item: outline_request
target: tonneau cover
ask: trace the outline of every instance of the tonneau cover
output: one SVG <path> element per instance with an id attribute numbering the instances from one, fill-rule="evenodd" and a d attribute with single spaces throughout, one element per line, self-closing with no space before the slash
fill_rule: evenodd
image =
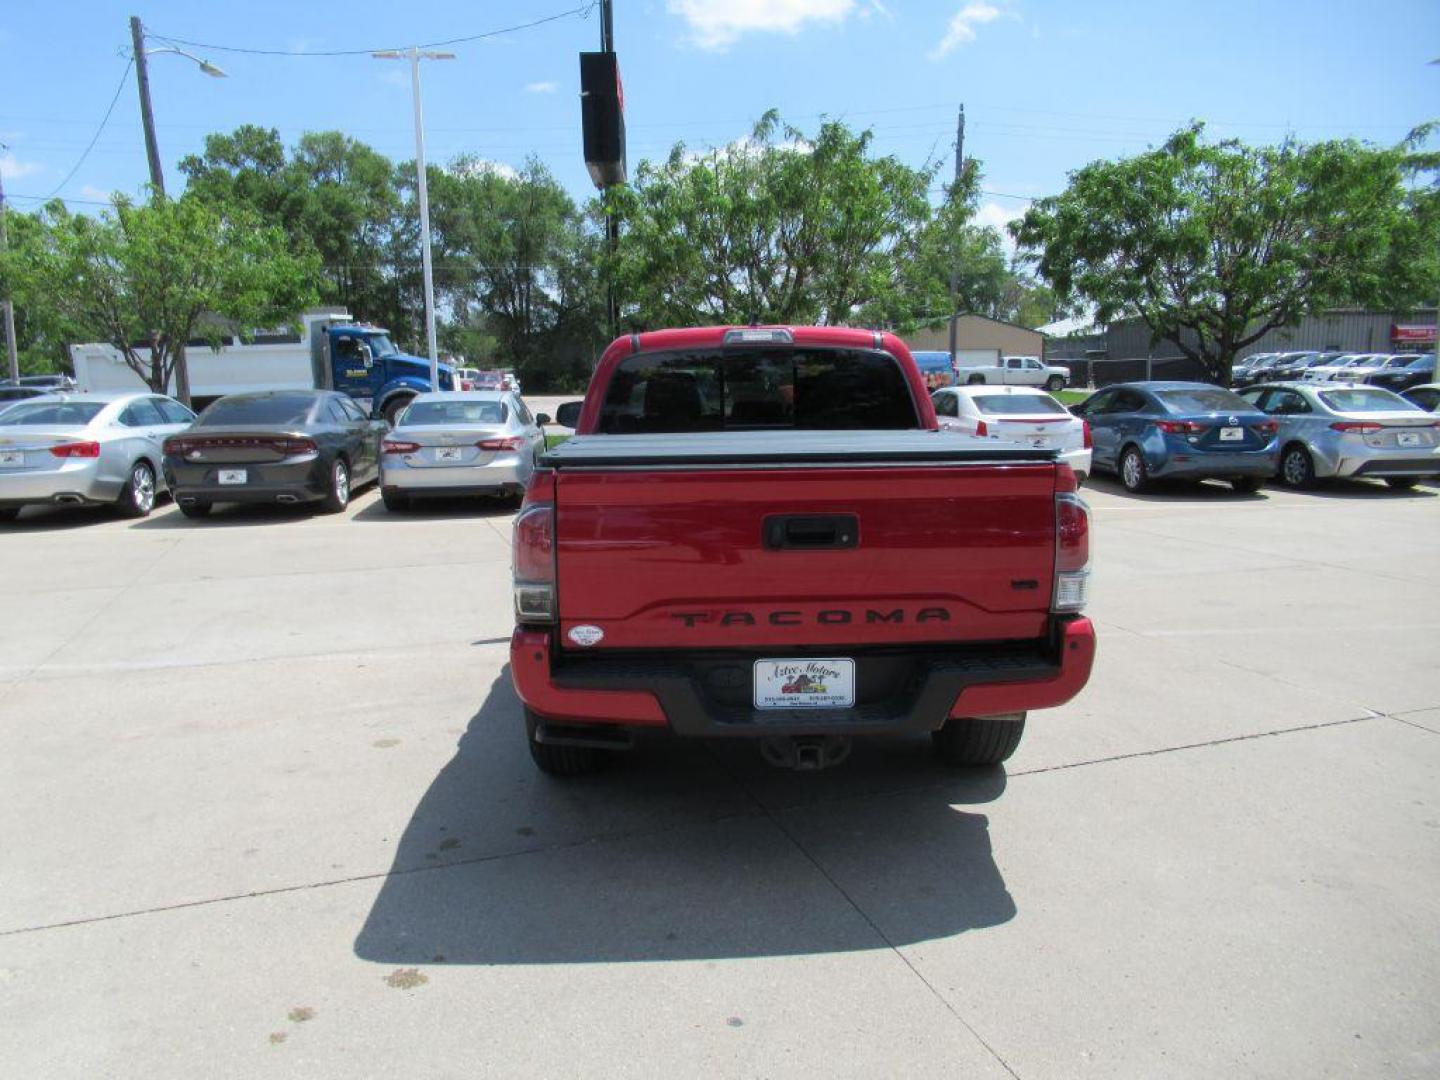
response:
<path id="1" fill-rule="evenodd" d="M 944 462 L 949 463 L 1054 462 L 1057 453 L 950 431 L 869 431 L 742 430 L 738 431 L 661 434 L 575 436 L 544 453 L 540 464 L 557 469 L 674 465 L 715 466 L 756 464 L 771 465 L 814 463 L 839 464 Z"/>

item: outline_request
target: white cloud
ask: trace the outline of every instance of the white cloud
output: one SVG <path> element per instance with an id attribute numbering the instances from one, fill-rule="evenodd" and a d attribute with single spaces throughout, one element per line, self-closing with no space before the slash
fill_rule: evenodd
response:
<path id="1" fill-rule="evenodd" d="M 86 184 L 81 187 L 78 197 L 88 200 L 103 202 L 109 202 L 112 196 L 112 191 L 90 184 Z"/>
<path id="2" fill-rule="evenodd" d="M 982 0 L 970 0 L 952 17 L 945 35 L 939 43 L 929 54 L 930 59 L 938 60 L 960 46 L 974 41 L 977 36 L 977 26 L 992 22 L 1001 17 L 1002 13 L 999 8 Z"/>
<path id="3" fill-rule="evenodd" d="M 467 159 L 450 164 L 447 169 L 452 175 L 463 176 L 469 176 L 493 174 L 508 180 L 514 180 L 518 178 L 519 174 L 517 170 L 507 164 L 483 159 Z"/>
<path id="4" fill-rule="evenodd" d="M 7 180 L 17 180 L 44 171 L 44 166 L 37 162 L 19 160 L 13 153 L 7 152 L 0 155 L 0 176 Z"/>
<path id="5" fill-rule="evenodd" d="M 667 0 L 667 10 L 688 22 L 692 41 L 701 48 L 718 51 L 726 49 L 746 32 L 778 32 L 794 34 L 808 21 L 840 23 L 857 10 L 857 0 Z M 864 11 L 885 11 L 883 4 L 871 1 L 863 6 Z"/>
<path id="6" fill-rule="evenodd" d="M 558 89 L 558 83 L 554 81 L 538 81 L 525 84 L 524 90 L 528 93 L 543 94 L 555 93 Z"/>
<path id="7" fill-rule="evenodd" d="M 995 202 L 984 202 L 978 206 L 970 224 L 980 227 L 989 227 L 998 230 L 1006 255 L 1014 254 L 1016 246 L 1006 227 L 1010 222 L 1023 216 L 1029 208 L 1029 203 L 1009 203 L 1005 205 Z"/>

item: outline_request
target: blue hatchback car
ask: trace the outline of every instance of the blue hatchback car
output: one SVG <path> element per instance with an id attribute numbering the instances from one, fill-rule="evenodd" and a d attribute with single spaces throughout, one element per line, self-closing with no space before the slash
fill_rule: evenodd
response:
<path id="1" fill-rule="evenodd" d="M 1278 471 L 1278 422 L 1231 391 L 1207 384 L 1180 382 L 1143 382 L 1113 385 L 1099 391 L 1072 410 L 1090 423 L 1093 440 L 1093 469 L 1115 472 L 1127 490 L 1138 493 L 1153 480 L 1167 479 L 1200 480 L 1213 478 L 1228 480 L 1237 491 L 1252 492 Z"/>

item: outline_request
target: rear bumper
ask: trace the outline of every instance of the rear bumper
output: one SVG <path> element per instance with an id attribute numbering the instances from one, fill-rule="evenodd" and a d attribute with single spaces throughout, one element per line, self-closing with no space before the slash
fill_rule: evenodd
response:
<path id="1" fill-rule="evenodd" d="M 171 457 L 165 458 L 164 469 L 166 480 L 177 502 L 239 503 L 307 502 L 323 499 L 328 492 L 330 483 L 329 460 L 314 454 L 294 462 L 222 465 L 178 463 Z M 217 475 L 221 469 L 245 469 L 248 481 L 243 484 L 219 484 Z"/>
<path id="2" fill-rule="evenodd" d="M 392 458 L 381 457 L 381 488 L 419 495 L 432 494 L 437 495 L 474 494 L 523 490 L 532 470 L 516 455 L 508 454 L 482 465 L 412 467 Z"/>
<path id="3" fill-rule="evenodd" d="M 123 478 L 108 477 L 103 474 L 102 459 L 73 459 L 56 468 L 0 471 L 0 506 L 9 508 L 46 503 L 75 504 L 111 503 L 116 500 L 125 482 Z"/>
<path id="4" fill-rule="evenodd" d="M 1156 479 L 1172 478 L 1249 477 L 1269 478 L 1276 474 L 1278 467 L 1278 446 L 1273 442 L 1266 450 L 1225 452 L 1190 449 L 1178 452 L 1172 450 L 1158 460 L 1148 462 L 1151 476 Z"/>
<path id="5" fill-rule="evenodd" d="M 1076 695 L 1088 680 L 1095 655 L 1095 633 L 1089 618 L 1069 617 L 1059 621 L 1050 641 L 940 649 L 924 646 L 849 651 L 857 659 L 857 706 L 848 709 L 757 710 L 750 706 L 749 662 L 777 651 L 695 653 L 665 650 L 610 656 L 601 653 L 555 654 L 549 632 L 517 628 L 511 642 L 511 674 L 519 698 L 539 716 L 564 723 L 670 729 L 679 735 L 698 737 L 753 737 L 828 734 L 853 735 L 935 731 L 950 717 L 1000 715 L 1061 705 Z M 836 655 L 834 648 L 820 651 L 797 649 L 786 655 Z"/>

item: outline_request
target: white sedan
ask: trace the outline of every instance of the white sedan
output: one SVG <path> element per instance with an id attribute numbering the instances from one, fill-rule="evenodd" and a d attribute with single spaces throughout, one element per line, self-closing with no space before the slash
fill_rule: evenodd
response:
<path id="1" fill-rule="evenodd" d="M 1058 452 L 1060 460 L 1070 465 L 1080 480 L 1084 481 L 1092 470 L 1092 434 L 1086 421 L 1073 415 L 1049 393 L 1033 387 L 976 385 L 940 388 L 931 395 L 941 428 Z"/>

